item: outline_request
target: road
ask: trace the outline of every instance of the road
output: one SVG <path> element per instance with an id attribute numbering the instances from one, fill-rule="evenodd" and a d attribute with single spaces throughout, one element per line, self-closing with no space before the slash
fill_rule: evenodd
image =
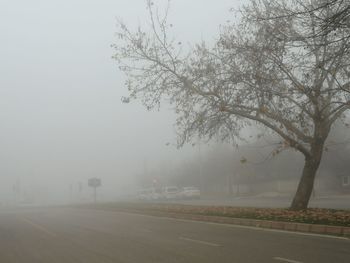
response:
<path id="1" fill-rule="evenodd" d="M 45 208 L 8 209 L 3 208 L 0 212 L 0 262 L 7 263 L 60 263 L 81 262 L 85 263 L 152 262 L 175 262 L 204 263 L 208 262 L 267 263 L 275 262 L 308 263 L 350 262 L 350 240 L 345 238 L 330 237 L 304 234 L 209 223 L 171 219 L 121 212 L 66 208 Z"/>

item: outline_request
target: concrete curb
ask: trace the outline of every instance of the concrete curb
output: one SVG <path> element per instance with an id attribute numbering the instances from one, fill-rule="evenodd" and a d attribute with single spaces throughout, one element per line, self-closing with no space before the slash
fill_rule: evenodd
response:
<path id="1" fill-rule="evenodd" d="M 310 224 L 289 222 L 277 221 L 259 220 L 253 219 L 237 218 L 214 216 L 210 216 L 194 214 L 181 213 L 165 212 L 148 210 L 128 209 L 124 208 L 122 209 L 112 209 L 115 211 L 122 211 L 155 216 L 172 218 L 179 219 L 199 221 L 215 223 L 229 224 L 262 228 L 297 232 L 331 235 L 341 236 L 350 238 L 350 227 L 336 226 L 323 225 L 317 224 Z"/>

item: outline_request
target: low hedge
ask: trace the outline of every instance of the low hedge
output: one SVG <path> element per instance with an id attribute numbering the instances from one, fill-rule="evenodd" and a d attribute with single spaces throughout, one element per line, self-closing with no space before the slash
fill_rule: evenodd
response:
<path id="1" fill-rule="evenodd" d="M 158 212 L 183 213 L 197 215 L 216 216 L 251 219 L 278 221 L 303 223 L 339 226 L 345 226 L 350 227 L 350 210 L 340 210 L 330 209 L 312 208 L 301 211 L 295 211 L 287 209 L 273 208 L 232 207 L 230 206 L 200 206 L 176 204 L 169 204 L 159 203 L 155 204 L 151 203 L 103 203 L 105 204 L 87 205 L 88 206 L 98 208 L 119 209 L 149 212 L 155 211 Z"/>

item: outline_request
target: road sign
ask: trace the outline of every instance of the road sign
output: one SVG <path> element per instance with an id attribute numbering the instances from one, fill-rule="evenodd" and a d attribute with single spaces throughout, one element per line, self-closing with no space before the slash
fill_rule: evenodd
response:
<path id="1" fill-rule="evenodd" d="M 90 187 L 94 187 L 95 188 L 101 186 L 101 179 L 97 178 L 91 178 L 88 180 L 88 184 Z"/>

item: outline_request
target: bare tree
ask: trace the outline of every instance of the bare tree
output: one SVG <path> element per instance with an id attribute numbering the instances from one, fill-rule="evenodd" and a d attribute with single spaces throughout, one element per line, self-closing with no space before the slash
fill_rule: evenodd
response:
<path id="1" fill-rule="evenodd" d="M 321 17 L 322 22 L 321 26 L 326 33 L 328 33 L 338 29 L 345 28 L 350 29 L 350 3 L 346 0 L 334 0 L 330 1 L 325 1 L 326 3 L 322 6 L 320 7 L 323 9 L 327 9 L 327 5 L 333 5 L 334 12 L 326 15 L 325 17 Z"/>
<path id="2" fill-rule="evenodd" d="M 167 22 L 167 15 L 163 19 L 154 11 L 152 2 L 148 0 L 148 9 L 150 13 L 151 31 L 147 33 L 140 28 L 134 33 L 124 24 L 120 22 L 119 41 L 114 47 L 116 51 L 115 58 L 120 64 L 120 69 L 125 72 L 131 98 L 141 98 L 144 105 L 149 109 L 159 106 L 163 99 L 168 99 L 173 105 L 178 116 L 177 123 L 180 146 L 189 141 L 195 136 L 210 138 L 215 137 L 225 140 L 239 137 L 242 128 L 253 123 L 259 125 L 265 132 L 270 131 L 280 136 L 282 140 L 281 145 L 285 148 L 293 148 L 305 156 L 305 163 L 299 185 L 291 206 L 295 210 L 306 209 L 313 187 L 315 176 L 322 158 L 326 139 L 334 122 L 350 109 L 350 66 L 349 38 L 341 37 L 347 33 L 346 29 L 339 29 L 337 35 L 327 34 L 309 34 L 319 27 L 313 12 L 305 12 L 320 0 L 298 1 L 293 4 L 286 0 L 279 7 L 269 6 L 269 1 L 254 1 L 242 11 L 241 23 L 223 26 L 215 45 L 209 47 L 204 43 L 198 44 L 186 54 L 182 51 L 182 44 L 168 35 L 172 25 Z M 278 13 L 282 14 L 280 18 L 271 20 L 262 20 L 258 18 Z M 306 11 L 297 16 L 287 17 L 284 13 L 297 12 Z"/>
<path id="3" fill-rule="evenodd" d="M 314 31 L 310 32 L 311 36 L 329 34 L 337 34 L 338 30 L 348 29 L 347 34 L 341 36 L 346 38 L 350 37 L 350 4 L 348 0 L 319 0 L 311 1 L 307 4 L 302 0 L 292 0 L 291 3 L 300 7 L 301 8 L 285 9 L 283 1 L 273 0 L 261 0 L 257 1 L 253 1 L 265 5 L 270 12 L 260 13 L 259 19 L 266 20 L 297 17 L 301 17 L 307 14 L 312 14 L 315 25 Z"/>

